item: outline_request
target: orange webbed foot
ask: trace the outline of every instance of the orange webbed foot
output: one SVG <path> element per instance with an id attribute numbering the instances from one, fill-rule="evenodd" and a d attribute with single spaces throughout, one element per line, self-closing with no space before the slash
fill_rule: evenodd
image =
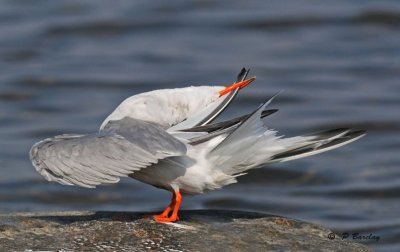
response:
<path id="1" fill-rule="evenodd" d="M 173 195 L 173 197 L 170 204 L 164 211 L 164 212 L 158 215 L 153 215 L 153 219 L 157 222 L 165 223 L 172 222 L 179 220 L 178 213 L 178 212 L 181 202 L 182 197 L 178 190 L 176 190 Z M 169 214 L 172 209 L 173 209 L 173 211 L 170 217 L 168 217 Z"/>
<path id="2" fill-rule="evenodd" d="M 159 217 L 158 215 L 154 215 L 153 217 L 155 221 L 161 223 L 165 223 L 174 222 L 179 220 L 179 217 L 178 216 L 174 217 L 173 216 L 169 217 Z"/>

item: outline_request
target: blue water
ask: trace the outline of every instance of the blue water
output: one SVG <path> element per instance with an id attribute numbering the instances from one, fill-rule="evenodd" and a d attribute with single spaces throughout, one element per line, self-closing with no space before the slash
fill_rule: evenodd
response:
<path id="1" fill-rule="evenodd" d="M 92 190 L 46 183 L 30 164 L 28 152 L 32 144 L 44 138 L 63 133 L 87 133 L 96 131 L 103 120 L 124 98 L 144 91 L 200 84 L 224 85 L 232 82 L 242 67 L 249 67 L 258 80 L 242 91 L 234 106 L 223 115 L 223 119 L 251 111 L 277 91 L 285 90 L 270 106 L 280 110 L 268 119 L 268 125 L 290 136 L 336 127 L 353 127 L 368 130 L 368 135 L 355 143 L 330 152 L 291 162 L 276 164 L 254 171 L 239 179 L 239 183 L 205 195 L 184 198 L 183 209 L 219 208 L 258 211 L 319 223 L 340 233 L 344 232 L 379 235 L 380 241 L 360 240 L 377 251 L 400 251 L 400 245 L 400 109 L 400 3 L 395 1 L 173 1 L 27 1 L 0 1 L 0 212 L 66 210 L 110 210 L 143 211 L 161 210 L 169 202 L 170 194 L 131 179 L 123 179 L 121 183 Z"/>

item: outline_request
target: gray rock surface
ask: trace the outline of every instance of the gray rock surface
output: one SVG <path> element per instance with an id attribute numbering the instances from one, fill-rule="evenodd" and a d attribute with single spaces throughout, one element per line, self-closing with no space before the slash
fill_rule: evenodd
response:
<path id="1" fill-rule="evenodd" d="M 328 235 L 331 231 L 318 225 L 303 222 L 286 218 L 255 213 L 233 211 L 211 210 L 193 210 L 191 211 L 181 211 L 180 216 L 181 220 L 176 223 L 165 224 L 157 223 L 146 217 L 150 213 L 104 212 L 60 212 L 38 213 L 26 213 L 6 215 L 0 215 L 0 251 L 162 251 L 324 251 L 371 251 L 367 246 L 342 239 L 337 234 L 335 239 L 329 239 Z"/>

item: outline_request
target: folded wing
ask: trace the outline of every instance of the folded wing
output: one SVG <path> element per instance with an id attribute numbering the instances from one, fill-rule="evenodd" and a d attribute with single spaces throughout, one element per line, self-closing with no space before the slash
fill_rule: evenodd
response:
<path id="1" fill-rule="evenodd" d="M 127 176 L 139 170 L 156 163 L 160 160 L 169 157 L 185 155 L 186 151 L 186 145 L 179 141 L 157 125 L 136 119 L 126 117 L 117 121 L 110 121 L 103 130 L 96 134 L 82 135 L 62 135 L 47 139 L 37 143 L 33 146 L 30 152 L 30 156 L 33 164 L 38 172 L 48 180 L 68 185 L 76 185 L 84 187 L 94 187 L 102 183 L 117 183 L 121 177 Z"/>

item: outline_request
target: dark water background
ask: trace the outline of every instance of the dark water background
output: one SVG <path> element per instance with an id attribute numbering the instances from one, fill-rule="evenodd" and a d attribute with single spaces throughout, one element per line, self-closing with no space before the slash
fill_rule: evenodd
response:
<path id="1" fill-rule="evenodd" d="M 46 183 L 36 172 L 29 162 L 28 151 L 34 142 L 60 133 L 83 133 L 96 131 L 103 120 L 124 98 L 145 91 L 199 84 L 227 84 L 232 82 L 242 66 L 249 67 L 258 80 L 243 91 L 233 107 L 225 113 L 224 119 L 250 111 L 277 91 L 285 90 L 270 107 L 281 109 L 268 120 L 270 127 L 280 130 L 288 136 L 334 127 L 351 126 L 368 130 L 368 135 L 355 143 L 330 152 L 257 170 L 239 179 L 239 183 L 205 195 L 184 198 L 183 209 L 219 208 L 258 211 L 291 217 L 324 225 L 340 233 L 344 232 L 379 235 L 380 241 L 360 241 L 380 251 L 400 251 L 400 112 L 400 1 L 393 1 L 169 1 L 19 1 L 0 1 L 0 212 L 66 210 L 113 210 L 140 211 L 161 210 L 169 202 L 170 194 L 131 179 L 123 179 L 121 183 L 92 190 Z"/>

